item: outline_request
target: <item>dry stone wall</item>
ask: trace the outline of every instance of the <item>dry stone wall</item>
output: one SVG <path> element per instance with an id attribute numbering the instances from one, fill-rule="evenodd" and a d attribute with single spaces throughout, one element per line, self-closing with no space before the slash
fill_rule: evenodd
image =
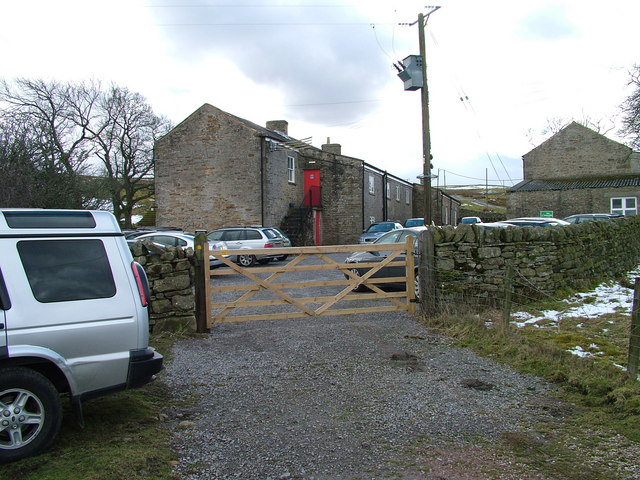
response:
<path id="1" fill-rule="evenodd" d="M 521 227 L 488 229 L 472 225 L 460 225 L 456 228 L 449 226 L 434 228 L 435 266 L 435 279 L 439 302 L 468 302 L 470 298 L 487 298 L 489 303 L 499 301 L 503 298 L 507 266 L 512 265 L 517 279 L 514 283 L 515 293 L 528 298 L 550 294 L 564 287 L 578 288 L 592 281 L 616 277 L 640 264 L 640 216 L 631 216 L 604 222 L 592 222 L 562 227 Z"/>
<path id="2" fill-rule="evenodd" d="M 144 242 L 138 242 L 130 247 L 135 261 L 142 265 L 148 277 L 151 296 L 150 303 L 150 328 L 152 332 L 167 331 L 195 331 L 194 263 L 195 259 L 193 249 L 189 248 L 185 249 L 172 247 L 161 249 L 150 243 Z"/>

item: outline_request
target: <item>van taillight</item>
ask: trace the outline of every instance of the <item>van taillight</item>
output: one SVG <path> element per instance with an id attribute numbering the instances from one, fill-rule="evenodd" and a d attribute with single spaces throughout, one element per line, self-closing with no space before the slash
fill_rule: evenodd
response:
<path id="1" fill-rule="evenodd" d="M 266 243 L 263 248 L 273 248 L 274 246 L 274 245 L 270 243 Z"/>
<path id="2" fill-rule="evenodd" d="M 132 269 L 136 282 L 137 287 L 139 292 L 140 299 L 143 307 L 148 306 L 149 302 L 150 295 L 147 277 L 142 266 L 138 263 L 134 261 L 131 265 Z"/>

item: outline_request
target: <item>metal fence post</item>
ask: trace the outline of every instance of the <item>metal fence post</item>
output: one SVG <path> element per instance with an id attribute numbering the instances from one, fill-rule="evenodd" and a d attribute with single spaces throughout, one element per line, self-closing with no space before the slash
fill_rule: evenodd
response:
<path id="1" fill-rule="evenodd" d="M 503 335 L 508 334 L 510 319 L 512 304 L 513 279 L 514 275 L 513 266 L 508 262 L 505 273 L 504 288 L 505 288 L 504 295 L 503 313 L 502 320 L 500 324 L 500 334 Z"/>
<path id="2" fill-rule="evenodd" d="M 640 282 L 640 278 L 636 278 L 634 289 L 634 294 L 632 306 L 631 322 L 629 346 L 628 366 L 627 369 L 628 373 L 635 378 L 638 376 L 638 368 L 640 353 L 640 321 L 639 302 Z"/>

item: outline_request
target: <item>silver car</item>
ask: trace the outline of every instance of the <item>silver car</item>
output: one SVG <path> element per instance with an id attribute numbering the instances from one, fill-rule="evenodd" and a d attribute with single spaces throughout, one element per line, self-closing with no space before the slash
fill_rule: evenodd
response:
<path id="1" fill-rule="evenodd" d="M 358 267 L 357 263 L 366 263 L 381 262 L 388 256 L 390 252 L 380 251 L 360 251 L 352 254 L 345 259 L 345 263 L 354 265 L 351 271 L 361 277 L 368 272 L 370 268 L 366 267 L 362 268 Z M 414 256 L 417 252 L 417 243 L 419 234 L 427 228 L 423 226 L 393 230 L 384 234 L 372 243 L 375 244 L 385 244 L 402 243 L 406 241 L 406 237 L 411 235 L 415 237 L 414 246 Z M 371 278 L 403 277 L 406 275 L 405 268 L 400 266 L 391 266 L 381 268 Z M 415 268 L 415 292 L 416 298 L 419 298 L 420 289 L 419 285 L 418 264 L 417 258 L 414 258 Z M 395 287 L 404 287 L 406 283 L 402 282 L 397 284 L 393 283 L 384 284 Z M 364 285 L 359 285 L 354 291 L 363 291 L 367 289 Z M 395 258 L 400 261 L 404 261 L 406 256 L 400 255 Z M 345 278 L 350 278 L 346 273 Z"/>
<path id="2" fill-rule="evenodd" d="M 371 243 L 375 241 L 385 233 L 393 230 L 402 229 L 403 227 L 400 223 L 392 221 L 386 221 L 384 222 L 379 222 L 373 223 L 360 235 L 359 242 L 361 244 L 367 243 Z"/>
<path id="3" fill-rule="evenodd" d="M 185 248 L 189 247 L 193 249 L 195 245 L 195 236 L 191 234 L 180 232 L 163 231 L 145 234 L 136 237 L 133 241 L 149 241 L 159 245 Z M 227 245 L 223 242 L 209 241 L 209 251 L 223 251 L 227 250 Z M 223 265 L 222 261 L 216 259 L 212 256 L 210 256 L 210 267 L 217 267 Z"/>

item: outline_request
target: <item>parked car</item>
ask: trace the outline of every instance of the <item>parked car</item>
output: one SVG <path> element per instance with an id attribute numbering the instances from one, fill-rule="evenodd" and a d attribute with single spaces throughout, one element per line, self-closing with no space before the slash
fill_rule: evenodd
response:
<path id="1" fill-rule="evenodd" d="M 370 268 L 368 267 L 361 268 L 356 265 L 359 263 L 366 263 L 381 262 L 388 256 L 390 252 L 380 251 L 375 251 L 369 252 L 365 251 L 363 252 L 356 252 L 352 254 L 345 259 L 345 263 L 354 265 L 351 271 L 361 276 L 367 273 Z M 410 235 L 415 237 L 415 244 L 414 256 L 417 248 L 418 235 L 427 228 L 423 226 L 413 227 L 393 230 L 384 234 L 375 240 L 372 244 L 383 244 L 402 243 L 406 241 L 406 237 Z M 375 273 L 371 278 L 401 277 L 405 276 L 406 272 L 404 267 L 394 266 L 389 267 L 384 267 Z M 419 291 L 418 260 L 414 257 L 415 269 L 415 290 L 416 298 L 419 298 Z M 397 287 L 404 287 L 405 283 L 384 283 L 387 285 Z M 362 291 L 367 289 L 361 285 L 355 289 L 355 291 Z M 405 255 L 398 255 L 396 260 L 405 260 Z M 346 273 L 345 277 L 350 278 Z"/>
<path id="2" fill-rule="evenodd" d="M 163 231 L 182 232 L 182 229 L 175 227 L 142 227 L 137 229 L 131 230 L 124 230 L 123 232 L 126 240 L 132 240 L 141 235 L 142 235 L 159 231 Z"/>
<path id="3" fill-rule="evenodd" d="M 78 422 L 83 425 L 82 402 L 101 395 L 147 384 L 162 369 L 163 357 L 148 345 L 150 292 L 145 271 L 133 258 L 114 216 L 107 211 L 0 209 L 0 328 L 0 464 L 40 453 L 50 446 L 60 429 L 63 412 L 60 394 L 66 394 Z"/>
<path id="4" fill-rule="evenodd" d="M 549 217 L 520 217 L 518 218 L 509 219 L 505 220 L 501 220 L 500 223 L 504 223 L 516 226 L 563 226 L 571 224 L 561 219 Z"/>
<path id="5" fill-rule="evenodd" d="M 516 226 L 508 223 L 506 223 L 502 222 L 504 221 L 501 221 L 497 222 L 491 222 L 483 223 L 485 222 L 477 223 L 476 225 L 481 228 L 487 229 L 500 228 L 511 227 Z"/>
<path id="6" fill-rule="evenodd" d="M 404 228 L 416 227 L 417 226 L 424 226 L 424 218 L 411 218 L 406 220 L 403 224 Z"/>
<path id="7" fill-rule="evenodd" d="M 592 221 L 608 221 L 612 219 L 617 218 L 623 217 L 623 215 L 617 214 L 593 213 L 591 214 L 577 214 L 566 217 L 564 220 L 572 224 L 582 223 Z"/>
<path id="8" fill-rule="evenodd" d="M 195 244 L 195 235 L 181 232 L 164 231 L 160 232 L 147 233 L 139 236 L 128 242 L 149 241 L 162 246 L 166 246 L 186 248 L 194 248 Z M 209 250 L 226 251 L 228 248 L 224 242 L 217 241 L 209 241 Z M 210 267 L 217 267 L 225 264 L 221 261 L 210 255 Z"/>
<path id="9" fill-rule="evenodd" d="M 283 240 L 283 247 L 291 247 L 293 246 L 291 241 L 289 237 L 281 230 L 280 229 L 275 227 L 271 227 L 271 228 L 282 236 Z M 275 258 L 278 260 L 281 261 L 288 259 L 288 254 L 285 254 Z"/>
<path id="10" fill-rule="evenodd" d="M 207 236 L 211 242 L 224 242 L 230 250 L 273 248 L 280 248 L 284 246 L 284 238 L 275 229 L 268 227 L 255 226 L 251 227 L 230 227 L 217 229 L 211 232 Z M 234 261 L 242 266 L 247 267 L 253 266 L 257 263 L 267 263 L 274 259 L 282 260 L 287 257 L 280 254 L 266 254 L 262 255 L 236 255 Z"/>
<path id="11" fill-rule="evenodd" d="M 461 224 L 471 224 L 482 223 L 482 221 L 480 217 L 474 216 L 470 216 L 468 217 L 462 217 L 460 221 Z"/>
<path id="12" fill-rule="evenodd" d="M 392 221 L 386 221 L 384 222 L 379 222 L 373 223 L 365 230 L 364 230 L 362 235 L 360 235 L 359 242 L 360 244 L 369 243 L 373 242 L 385 233 L 393 230 L 402 229 L 403 227 L 400 223 Z"/>

